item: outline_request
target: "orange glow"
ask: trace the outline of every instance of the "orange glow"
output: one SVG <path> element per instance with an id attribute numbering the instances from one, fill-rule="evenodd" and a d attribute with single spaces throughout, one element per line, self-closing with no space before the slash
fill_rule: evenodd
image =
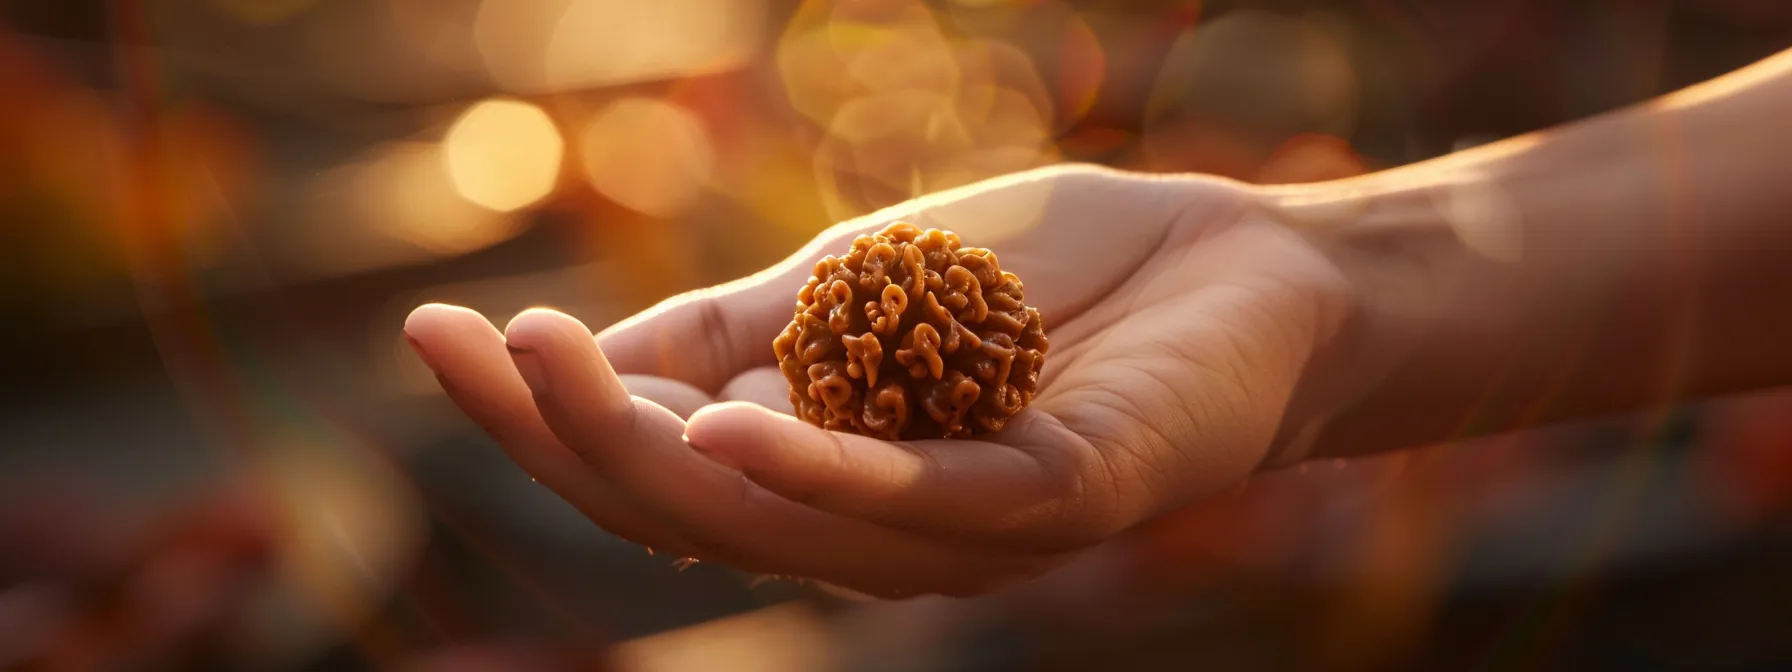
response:
<path id="1" fill-rule="evenodd" d="M 1099 95 L 1106 73 L 1106 57 L 1096 36 L 1086 21 L 1073 14 L 1071 24 L 1064 35 L 1058 71 L 1058 126 L 1062 128 L 1084 117 L 1093 107 Z"/>
<path id="2" fill-rule="evenodd" d="M 551 192 L 557 179 L 564 149 L 561 138 L 551 119 L 538 107 L 515 100 L 491 99 L 470 107 L 451 127 L 444 142 L 444 160 L 456 191 L 468 200 L 496 211 L 505 212 L 519 209 L 543 198 Z"/>
<path id="3" fill-rule="evenodd" d="M 680 213 L 696 200 L 711 177 L 715 167 L 715 151 L 703 123 L 685 108 L 661 100 L 646 98 L 624 98 L 603 109 L 587 123 L 579 139 L 582 162 L 587 179 L 596 191 L 624 206 L 651 216 L 669 217 Z"/>
<path id="4" fill-rule="evenodd" d="M 1274 150 L 1258 170 L 1255 181 L 1261 184 L 1290 184 L 1320 182 L 1357 176 L 1368 172 L 1367 166 L 1345 139 L 1322 134 L 1301 134 L 1287 140 Z"/>

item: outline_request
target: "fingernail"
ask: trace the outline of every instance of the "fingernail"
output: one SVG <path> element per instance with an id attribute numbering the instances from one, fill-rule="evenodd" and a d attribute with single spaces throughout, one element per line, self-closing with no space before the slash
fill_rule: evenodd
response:
<path id="1" fill-rule="evenodd" d="M 527 386 L 533 394 L 540 396 L 546 394 L 547 390 L 544 372 L 538 357 L 533 351 L 507 344 L 515 367 Z"/>

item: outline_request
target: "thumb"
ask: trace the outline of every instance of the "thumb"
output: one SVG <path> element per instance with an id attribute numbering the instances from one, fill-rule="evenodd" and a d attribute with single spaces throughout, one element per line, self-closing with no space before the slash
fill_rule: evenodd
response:
<path id="1" fill-rule="evenodd" d="M 744 278 L 674 296 L 597 333 L 598 346 L 618 374 L 656 376 L 680 381 L 715 396 L 732 377 L 755 366 L 774 364 L 771 343 L 794 315 L 796 292 L 826 252 L 844 245 L 843 241 L 867 229 L 865 223 L 835 226 L 778 264 Z"/>

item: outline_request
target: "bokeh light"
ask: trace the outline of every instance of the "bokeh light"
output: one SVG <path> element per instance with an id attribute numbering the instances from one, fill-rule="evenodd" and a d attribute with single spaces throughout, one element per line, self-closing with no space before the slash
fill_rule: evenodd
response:
<path id="1" fill-rule="evenodd" d="M 524 93 L 541 93 L 717 72 L 734 68 L 749 59 L 758 42 L 766 8 L 758 0 L 659 0 L 653 3 L 624 0 L 484 0 L 479 10 L 474 28 L 477 45 L 492 78 L 507 90 Z"/>
<path id="2" fill-rule="evenodd" d="M 1099 10 L 1081 11 L 1062 0 L 1028 0 L 1017 2 L 983 0 L 948 3 L 941 17 L 967 40 L 1006 48 L 998 75 L 1033 79 L 1025 85 L 1011 78 L 1003 81 L 1032 95 L 1036 93 L 1050 101 L 1040 107 L 1056 106 L 1055 114 L 1050 120 L 1054 129 L 1062 130 L 1072 128 L 1092 111 L 1106 77 L 1107 61 L 1105 50 L 1084 14 L 1099 14 Z"/>
<path id="3" fill-rule="evenodd" d="M 361 450 L 346 436 L 325 436 L 329 430 L 310 428 L 271 438 L 253 465 L 262 497 L 266 497 L 281 530 L 275 556 L 277 579 L 252 596 L 252 605 L 234 634 L 266 654 L 291 660 L 313 652 L 354 629 L 390 592 L 401 587 L 405 571 L 416 562 L 425 539 L 425 518 L 416 489 L 390 463 Z"/>
<path id="4" fill-rule="evenodd" d="M 433 66 L 437 78 L 450 73 L 457 76 L 474 75 L 483 83 L 489 79 L 475 39 L 475 18 L 481 6 L 480 0 L 385 0 L 394 31 L 409 48 Z"/>
<path id="5" fill-rule="evenodd" d="M 812 0 L 804 3 L 789 24 L 777 51 L 777 63 L 791 107 L 817 124 L 827 125 L 846 102 L 870 92 L 899 93 L 912 91 L 948 95 L 958 86 L 958 68 L 945 37 L 925 4 L 909 0 L 878 4 L 873 14 L 870 3 L 832 2 Z M 864 9 L 867 17 L 853 15 L 854 9 Z"/>
<path id="6" fill-rule="evenodd" d="M 1058 64 L 1058 102 L 1060 110 L 1060 128 L 1080 119 L 1091 110 L 1097 101 L 1106 72 L 1106 58 L 1098 39 L 1086 21 L 1073 14 L 1073 22 L 1065 31 Z"/>
<path id="7" fill-rule="evenodd" d="M 1247 180 L 1255 178 L 1271 155 L 1289 139 L 1303 133 L 1347 137 L 1354 131 L 1358 85 L 1346 53 L 1320 22 L 1264 11 L 1234 11 L 1186 29 L 1171 46 L 1152 87 L 1145 111 L 1144 148 L 1151 170 L 1210 173 Z"/>
<path id="8" fill-rule="evenodd" d="M 564 148 L 562 140 L 552 120 L 539 107 L 516 100 L 490 99 L 471 106 L 451 127 L 444 141 L 444 157 L 449 175 L 458 193 L 470 201 L 500 212 L 516 210 L 542 199 L 551 192 L 557 180 Z"/>
<path id="9" fill-rule="evenodd" d="M 1488 259 L 1505 263 L 1517 263 L 1522 257 L 1525 242 L 1517 203 L 1494 182 L 1470 173 L 1439 186 L 1436 205 L 1443 221 L 1454 231 L 1465 248 Z"/>
<path id="10" fill-rule="evenodd" d="M 376 164 L 366 167 L 373 174 L 361 179 L 368 185 L 362 197 L 365 210 L 379 222 L 379 230 L 433 252 L 449 254 L 474 250 L 508 238 L 513 228 L 502 224 L 513 220 L 499 217 L 473 202 L 454 197 L 455 193 L 466 194 L 465 187 L 444 168 L 452 165 L 446 146 L 423 143 L 390 146 Z"/>
<path id="11" fill-rule="evenodd" d="M 265 234 L 270 258 L 301 277 L 325 277 L 416 263 L 478 250 L 516 236 L 527 222 L 514 214 L 501 213 L 461 197 L 449 173 L 442 143 L 407 140 L 375 146 L 348 165 L 320 175 L 299 193 L 298 216 L 306 225 Z"/>
<path id="12" fill-rule="evenodd" d="M 1027 52 L 999 39 L 947 35 L 931 8 L 920 2 L 872 3 L 806 2 L 792 19 L 778 48 L 778 66 L 791 106 L 824 132 L 816 144 L 814 166 L 824 201 L 834 219 L 853 217 L 906 199 L 1050 162 L 1055 154 L 1050 142 L 1053 101 Z"/>
<path id="13" fill-rule="evenodd" d="M 595 114 L 586 124 L 578 139 L 584 172 L 592 187 L 604 196 L 632 210 L 658 217 L 672 217 L 687 208 L 703 191 L 715 167 L 715 151 L 703 123 L 689 110 L 657 98 L 628 97 L 615 101 Z"/>

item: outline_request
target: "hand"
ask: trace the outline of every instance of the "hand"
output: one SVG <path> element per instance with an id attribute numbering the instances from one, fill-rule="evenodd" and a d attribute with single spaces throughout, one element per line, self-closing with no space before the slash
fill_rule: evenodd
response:
<path id="1" fill-rule="evenodd" d="M 1237 484 L 1262 463 L 1310 356 L 1338 331 L 1352 305 L 1345 277 L 1306 238 L 1263 213 L 1251 191 L 1238 184 L 1198 178 L 1152 178 L 1080 166 L 1025 173 L 944 193 L 834 227 L 785 262 L 745 279 L 677 297 L 597 335 L 565 314 L 535 308 L 514 318 L 503 334 L 472 311 L 436 305 L 420 307 L 408 319 L 405 331 L 455 403 L 480 424 L 529 472 L 613 533 L 655 548 L 762 573 L 809 577 L 880 596 L 982 593 L 1033 576 L 1145 519 Z M 770 342 L 792 318 L 795 294 L 821 256 L 845 250 L 854 237 L 897 219 L 958 232 L 968 245 L 990 248 L 1025 284 L 1026 301 L 1041 310 L 1051 344 L 1037 398 L 1002 431 L 975 439 L 891 443 L 821 430 L 789 416 L 788 385 L 776 369 Z"/>

